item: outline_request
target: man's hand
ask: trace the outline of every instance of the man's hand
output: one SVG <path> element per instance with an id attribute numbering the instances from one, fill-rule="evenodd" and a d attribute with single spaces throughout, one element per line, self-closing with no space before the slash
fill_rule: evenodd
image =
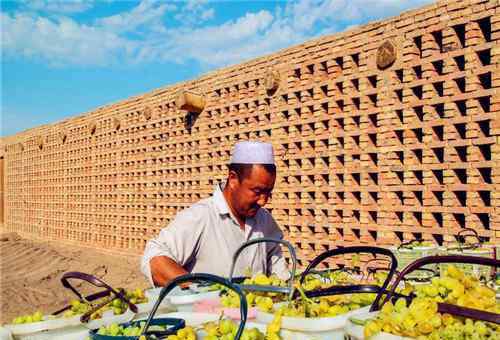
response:
<path id="1" fill-rule="evenodd" d="M 184 275 L 189 273 L 185 269 L 169 257 L 165 256 L 156 256 L 151 259 L 150 262 L 151 273 L 153 281 L 156 286 L 164 286 L 177 277 Z"/>

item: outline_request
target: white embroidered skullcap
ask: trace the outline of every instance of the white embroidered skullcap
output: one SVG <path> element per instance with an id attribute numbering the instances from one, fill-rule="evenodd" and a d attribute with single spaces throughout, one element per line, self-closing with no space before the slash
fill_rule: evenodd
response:
<path id="1" fill-rule="evenodd" d="M 231 155 L 230 164 L 238 163 L 241 164 L 275 164 L 274 157 L 274 153 L 272 144 L 256 141 L 243 141 L 235 144 Z"/>

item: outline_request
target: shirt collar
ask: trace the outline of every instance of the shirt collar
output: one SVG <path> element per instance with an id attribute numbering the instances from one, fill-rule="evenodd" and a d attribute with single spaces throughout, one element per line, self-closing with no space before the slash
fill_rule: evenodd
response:
<path id="1" fill-rule="evenodd" d="M 226 200 L 223 194 L 223 190 L 225 185 L 221 183 L 217 183 L 214 188 L 213 197 L 215 205 L 220 215 L 225 215 L 230 214 L 230 210 Z"/>

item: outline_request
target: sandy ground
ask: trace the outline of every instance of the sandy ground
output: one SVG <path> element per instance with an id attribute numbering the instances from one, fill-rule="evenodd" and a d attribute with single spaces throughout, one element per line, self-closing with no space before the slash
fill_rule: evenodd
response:
<path id="1" fill-rule="evenodd" d="M 79 271 L 97 276 L 113 287 L 134 288 L 145 288 L 149 285 L 139 270 L 139 256 L 128 256 L 112 255 L 85 248 L 79 248 L 74 246 L 24 239 L 13 233 L 0 233 L 0 324 L 9 323 L 14 317 L 40 310 L 45 314 L 49 314 L 66 305 L 75 295 L 62 286 L 60 279 L 65 272 L 72 271 Z M 85 292 L 95 292 L 100 289 L 93 288 L 87 284 L 80 284 L 80 288 Z"/>

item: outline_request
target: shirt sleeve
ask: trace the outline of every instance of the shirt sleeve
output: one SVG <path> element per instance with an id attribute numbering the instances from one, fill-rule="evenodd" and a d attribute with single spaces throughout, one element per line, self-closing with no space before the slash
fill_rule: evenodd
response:
<path id="1" fill-rule="evenodd" d="M 288 265 L 283 255 L 282 248 L 281 244 L 274 243 L 270 243 L 267 253 L 267 266 L 269 273 L 277 275 L 280 278 L 287 281 L 290 277 L 290 272 L 288 268 Z M 267 219 L 267 223 L 270 230 L 269 237 L 281 240 L 284 238 L 283 234 L 273 217 L 268 213 Z"/>
<path id="2" fill-rule="evenodd" d="M 200 241 L 204 230 L 207 219 L 207 212 L 204 206 L 199 205 L 195 205 L 178 213 L 174 219 L 168 226 L 162 229 L 157 237 L 148 241 L 141 261 L 141 270 L 153 287 L 154 285 L 152 278 L 150 263 L 152 258 L 160 256 L 167 256 L 183 267 L 191 261 L 194 261 L 199 248 Z"/>

